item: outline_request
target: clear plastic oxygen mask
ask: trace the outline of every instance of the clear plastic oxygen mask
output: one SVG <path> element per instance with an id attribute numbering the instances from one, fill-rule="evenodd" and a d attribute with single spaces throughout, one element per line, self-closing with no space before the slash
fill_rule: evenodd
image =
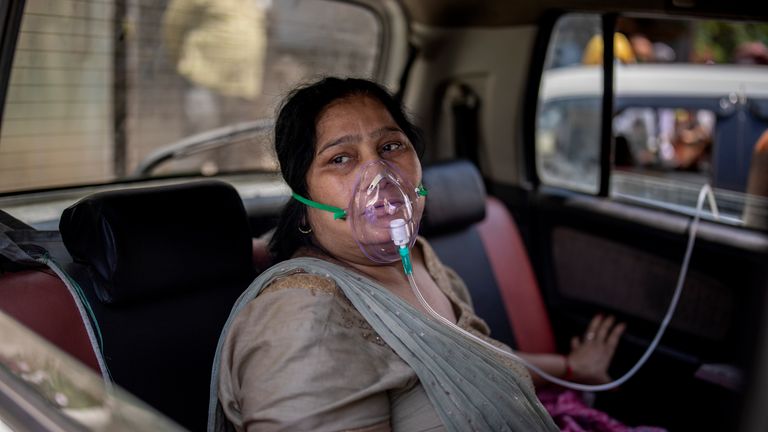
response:
<path id="1" fill-rule="evenodd" d="M 343 219 L 349 223 L 353 238 L 365 256 L 373 262 L 384 264 L 394 263 L 401 260 L 401 250 L 404 245 L 409 250 L 416 241 L 419 224 L 424 208 L 424 197 L 427 193 L 423 186 L 416 187 L 402 175 L 394 164 L 383 160 L 374 160 L 362 166 L 359 171 L 348 207 L 344 209 L 319 203 L 293 193 L 293 198 L 308 206 L 333 213 L 335 219 Z M 393 243 L 391 236 L 391 225 L 395 220 L 403 233 L 399 244 Z"/>
<path id="2" fill-rule="evenodd" d="M 384 264 L 396 262 L 401 259 L 400 248 L 405 247 L 409 249 L 414 245 L 419 224 L 424 207 L 424 201 L 419 195 L 423 189 L 418 189 L 400 174 L 395 166 L 383 160 L 378 160 L 365 165 L 360 171 L 347 213 L 353 237 L 366 257 L 375 262 Z M 399 234 L 398 241 L 394 242 L 391 236 L 393 224 L 397 225 Z"/>

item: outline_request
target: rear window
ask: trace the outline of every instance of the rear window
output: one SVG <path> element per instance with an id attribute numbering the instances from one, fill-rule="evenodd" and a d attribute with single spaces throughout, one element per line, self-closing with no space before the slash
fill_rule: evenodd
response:
<path id="1" fill-rule="evenodd" d="M 299 83 L 325 75 L 375 77 L 383 34 L 378 16 L 358 5 L 322 0 L 273 1 L 269 0 L 29 0 L 26 4 L 6 98 L 0 138 L 0 192 L 108 182 L 134 175 L 211 174 L 241 171 L 273 171 L 277 168 L 269 137 L 274 110 L 287 91 Z M 174 145 L 175 152 L 162 152 Z"/>
<path id="2" fill-rule="evenodd" d="M 615 199 L 687 213 L 693 212 L 700 187 L 707 182 L 714 187 L 724 223 L 768 229 L 768 51 L 768 24 L 625 15 L 615 20 L 613 76 L 612 86 L 604 87 L 602 15 L 571 14 L 562 16 L 555 26 L 546 57 L 538 104 L 535 144 L 538 176 L 543 184 L 611 197 Z M 612 92 L 613 103 L 610 142 L 610 173 L 600 171 L 604 88 Z M 608 183 L 601 186 L 601 177 L 608 175 Z"/>

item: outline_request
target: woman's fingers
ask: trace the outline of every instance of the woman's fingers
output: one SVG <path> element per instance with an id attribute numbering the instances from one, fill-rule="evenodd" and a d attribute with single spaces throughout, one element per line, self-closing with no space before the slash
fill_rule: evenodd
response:
<path id="1" fill-rule="evenodd" d="M 571 349 L 576 349 L 584 343 L 593 342 L 600 342 L 606 344 L 613 350 L 617 344 L 626 326 L 623 322 L 616 325 L 614 316 L 603 317 L 601 314 L 597 314 L 592 319 L 582 340 L 575 338 L 571 340 Z"/>
<path id="2" fill-rule="evenodd" d="M 624 331 L 627 325 L 623 323 L 618 323 L 612 330 L 609 335 L 607 340 L 607 344 L 614 350 L 620 339 L 621 335 Z"/>
<path id="3" fill-rule="evenodd" d="M 589 342 L 595 339 L 597 335 L 598 330 L 602 321 L 602 317 L 599 313 L 593 317 L 593 318 L 588 326 L 587 330 L 584 336 L 584 341 Z"/>
<path id="4" fill-rule="evenodd" d="M 575 377 L 582 382 L 597 383 L 602 383 L 610 381 L 610 377 L 607 372 L 621 336 L 627 326 L 623 323 L 616 323 L 615 317 L 598 314 L 591 320 L 583 337 L 572 337 L 571 342 L 571 352 L 569 356 Z"/>
<path id="5" fill-rule="evenodd" d="M 610 330 L 615 320 L 613 316 L 609 316 L 603 320 L 599 325 L 596 336 L 598 341 L 605 342 L 608 336 Z"/>
<path id="6" fill-rule="evenodd" d="M 608 338 L 604 347 L 606 359 L 609 363 L 611 362 L 618 344 L 621 335 L 625 329 L 626 325 L 623 323 L 618 323 L 612 330 Z M 606 370 L 608 365 L 606 364 Z"/>

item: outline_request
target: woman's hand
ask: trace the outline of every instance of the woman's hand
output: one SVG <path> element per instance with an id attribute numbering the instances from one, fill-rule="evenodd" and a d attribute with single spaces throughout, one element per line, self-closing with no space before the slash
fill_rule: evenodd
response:
<path id="1" fill-rule="evenodd" d="M 571 351 L 567 358 L 572 371 L 572 380 L 578 382 L 589 384 L 600 384 L 610 382 L 611 378 L 607 371 L 621 335 L 625 328 L 625 323 L 620 323 L 615 325 L 613 316 L 604 317 L 598 313 L 591 321 L 583 337 L 573 337 L 571 341 Z"/>

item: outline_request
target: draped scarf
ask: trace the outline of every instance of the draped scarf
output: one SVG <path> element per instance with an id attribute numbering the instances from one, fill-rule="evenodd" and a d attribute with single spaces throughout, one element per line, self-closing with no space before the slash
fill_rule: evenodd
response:
<path id="1" fill-rule="evenodd" d="M 225 431 L 228 424 L 218 399 L 219 368 L 221 353 L 228 331 L 239 311 L 258 295 L 260 291 L 275 279 L 299 272 L 330 278 L 378 334 L 416 373 L 431 403 L 448 431 L 555 431 L 559 430 L 525 379 L 504 364 L 495 353 L 411 306 L 378 283 L 362 275 L 332 263 L 314 258 L 295 258 L 276 265 L 262 273 L 237 300 L 220 336 L 212 370 L 209 406 L 208 432 Z"/>

